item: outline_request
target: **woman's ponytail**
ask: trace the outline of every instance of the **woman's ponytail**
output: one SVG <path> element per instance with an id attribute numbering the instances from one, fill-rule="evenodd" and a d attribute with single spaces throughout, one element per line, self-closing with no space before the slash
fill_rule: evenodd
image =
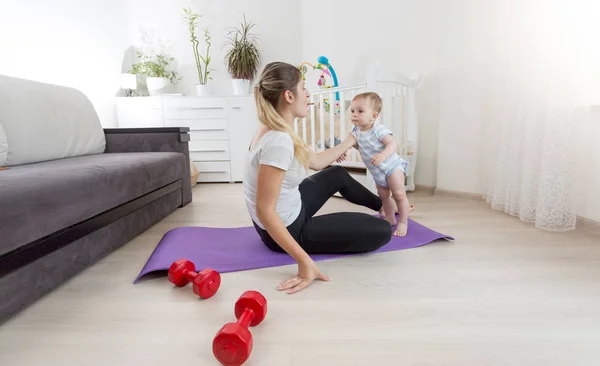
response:
<path id="1" fill-rule="evenodd" d="M 298 69 L 292 65 L 284 63 L 271 63 L 265 67 L 259 86 L 255 87 L 254 93 L 258 116 L 259 121 L 268 128 L 274 130 L 288 133 L 293 141 L 295 158 L 306 168 L 308 168 L 309 158 L 309 152 L 308 148 L 304 142 L 295 132 L 292 128 L 277 112 L 274 107 L 278 99 L 285 90 L 295 90 L 296 86 L 300 79 L 300 73 Z M 286 78 L 287 74 L 292 74 Z"/>

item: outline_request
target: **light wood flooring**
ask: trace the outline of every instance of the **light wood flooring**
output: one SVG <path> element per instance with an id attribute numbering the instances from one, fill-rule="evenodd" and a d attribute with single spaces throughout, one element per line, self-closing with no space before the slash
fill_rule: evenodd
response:
<path id="1" fill-rule="evenodd" d="M 289 266 L 222 274 L 222 287 L 212 299 L 200 300 L 187 288 L 173 288 L 164 276 L 154 276 L 136 285 L 132 282 L 165 232 L 181 225 L 232 227 L 250 225 L 239 184 L 195 185 L 193 203 L 177 211 L 0 327 L 0 366 L 57 365 L 63 366 L 156 365 L 218 365 L 211 352 L 212 339 L 221 325 L 234 320 L 233 305 L 238 296 L 247 289 L 260 290 L 268 300 L 268 314 L 264 322 L 251 330 L 254 338 L 254 350 L 246 365 L 275 366 L 333 365 L 492 366 L 525 365 L 600 365 L 600 236 L 580 229 L 565 233 L 545 232 L 506 214 L 490 209 L 486 203 L 446 197 L 412 194 L 411 201 L 416 207 L 411 219 L 456 238 L 454 242 L 437 242 L 420 248 L 318 262 L 319 267 L 332 278 L 332 282 L 318 282 L 293 296 L 275 290 L 276 286 L 295 272 L 296 266 Z M 340 198 L 332 198 L 320 213 L 342 210 L 371 211 L 351 205 Z"/>

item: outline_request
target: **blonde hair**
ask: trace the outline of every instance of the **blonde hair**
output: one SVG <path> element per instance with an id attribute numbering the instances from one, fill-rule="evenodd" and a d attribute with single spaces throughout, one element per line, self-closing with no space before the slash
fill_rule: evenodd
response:
<path id="1" fill-rule="evenodd" d="M 371 103 L 371 105 L 374 111 L 379 114 L 381 112 L 382 106 L 382 100 L 378 94 L 374 92 L 366 92 L 358 94 L 352 99 L 352 101 L 356 100 L 360 98 L 363 98 Z"/>
<path id="2" fill-rule="evenodd" d="M 290 64 L 282 62 L 273 62 L 266 65 L 254 93 L 258 116 L 259 121 L 268 128 L 274 130 L 288 133 L 293 140 L 295 157 L 305 168 L 308 167 L 309 156 L 309 152 L 308 148 L 304 142 L 295 132 L 289 124 L 277 113 L 276 108 L 283 93 L 288 90 L 297 96 L 297 86 L 301 79 L 301 74 L 298 68 Z"/>

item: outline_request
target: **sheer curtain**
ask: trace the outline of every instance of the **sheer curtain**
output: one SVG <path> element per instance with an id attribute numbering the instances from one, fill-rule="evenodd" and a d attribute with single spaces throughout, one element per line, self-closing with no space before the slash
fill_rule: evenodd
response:
<path id="1" fill-rule="evenodd" d="M 600 24 L 597 20 L 600 8 L 594 1 L 576 0 L 568 1 L 543 1 L 527 0 L 523 2 L 509 1 L 498 4 L 488 31 L 490 36 L 485 68 L 482 73 L 487 83 L 480 97 L 483 122 L 481 148 L 481 170 L 485 200 L 494 208 L 515 216 L 542 229 L 560 231 L 572 230 L 576 226 L 575 197 L 578 176 L 577 171 L 581 149 L 589 124 L 589 106 L 599 102 L 600 58 L 596 49 L 600 48 Z"/>

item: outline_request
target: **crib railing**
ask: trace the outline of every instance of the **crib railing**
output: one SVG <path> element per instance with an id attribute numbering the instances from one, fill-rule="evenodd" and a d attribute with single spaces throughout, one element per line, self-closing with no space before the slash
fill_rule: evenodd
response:
<path id="1" fill-rule="evenodd" d="M 414 175 L 417 151 L 418 126 L 415 105 L 415 95 L 416 81 L 405 78 L 378 79 L 374 71 L 364 84 L 316 90 L 311 92 L 311 105 L 308 117 L 294 120 L 294 129 L 312 151 L 317 152 L 323 151 L 340 143 L 344 140 L 353 127 L 350 112 L 350 103 L 357 94 L 368 91 L 373 91 L 379 94 L 383 102 L 382 110 L 376 123 L 381 123 L 392 130 L 401 157 L 408 161 L 407 180 L 407 190 L 414 190 Z M 367 170 L 356 149 L 351 149 L 347 155 L 347 160 L 333 165 L 339 165 L 364 171 L 368 188 L 375 193 L 376 189 L 370 174 Z"/>
<path id="2" fill-rule="evenodd" d="M 415 95 L 415 85 L 395 80 L 376 80 L 376 90 L 381 97 L 383 102 L 383 106 L 378 121 L 391 129 L 395 137 L 395 140 L 398 145 L 398 152 L 402 158 L 408 162 L 408 167 L 406 177 L 406 185 L 407 190 L 411 191 L 415 189 L 414 180 L 414 175 L 417 155 L 418 133 L 418 123 L 416 114 Z"/>
<path id="3" fill-rule="evenodd" d="M 350 104 L 354 96 L 367 90 L 366 83 L 352 86 L 331 88 L 311 92 L 311 104 L 308 116 L 300 120 L 296 119 L 294 126 L 295 131 L 311 149 L 312 151 L 319 152 L 341 143 L 351 131 L 352 127 L 351 116 L 349 110 Z M 348 153 L 346 161 L 337 164 L 350 167 L 366 169 L 360 158 L 360 156 L 355 149 L 351 149 Z"/>

